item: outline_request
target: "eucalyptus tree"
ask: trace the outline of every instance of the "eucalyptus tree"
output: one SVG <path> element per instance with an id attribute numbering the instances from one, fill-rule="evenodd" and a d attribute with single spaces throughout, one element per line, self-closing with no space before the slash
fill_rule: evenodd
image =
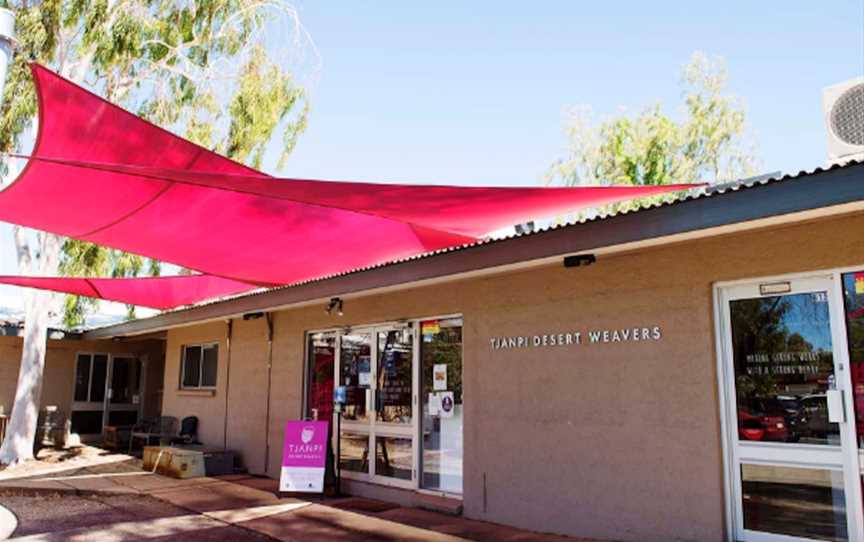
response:
<path id="1" fill-rule="evenodd" d="M 25 152 L 31 142 L 38 105 L 26 62 L 37 61 L 153 122 L 216 151 L 258 167 L 271 152 L 281 167 L 306 125 L 308 102 L 303 82 L 295 80 L 295 74 L 313 76 L 318 64 L 314 44 L 302 25 L 296 10 L 282 0 L 22 0 L 0 2 L 16 12 L 17 53 L 9 74 L 0 111 L 0 151 Z M 47 325 L 54 295 L 42 292 L 25 293 L 25 335 L 18 385 L 6 437 L 0 449 L 0 463 L 9 464 L 32 458 L 46 348 Z M 158 272 L 158 262 L 16 226 L 14 236 L 20 274 L 51 275 L 57 273 L 118 276 L 133 276 L 145 271 Z M 66 302 L 66 323 L 77 324 L 88 308 L 86 303 L 74 298 Z M 7 179 L 11 179 L 20 165 L 11 160 L 3 163 Z"/>
<path id="2" fill-rule="evenodd" d="M 633 115 L 621 114 L 607 118 L 598 123 L 594 122 L 590 109 L 584 106 L 571 109 L 566 120 L 568 143 L 567 155 L 553 164 L 546 176 L 548 182 L 567 185 L 594 184 L 654 185 L 688 182 L 719 182 L 751 175 L 755 164 L 753 146 L 748 137 L 744 104 L 739 98 L 726 93 L 727 71 L 725 63 L 720 59 L 711 59 L 701 53 L 694 53 L 682 70 L 683 102 L 679 119 L 668 115 L 659 103 Z M 633 204 L 624 204 L 614 207 L 619 210 Z"/>

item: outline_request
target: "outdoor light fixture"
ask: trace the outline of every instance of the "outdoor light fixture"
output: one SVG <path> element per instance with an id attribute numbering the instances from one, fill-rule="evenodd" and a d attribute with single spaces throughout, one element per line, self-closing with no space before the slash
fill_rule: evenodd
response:
<path id="1" fill-rule="evenodd" d="M 334 309 L 336 309 L 338 316 L 343 316 L 343 301 L 340 297 L 331 298 L 325 310 L 326 314 L 331 315 Z"/>
<path id="2" fill-rule="evenodd" d="M 596 257 L 592 254 L 582 254 L 578 255 L 574 255 L 565 257 L 563 261 L 564 267 L 569 268 L 574 267 L 587 266 L 592 264 L 596 262 Z"/>
<path id="3" fill-rule="evenodd" d="M 255 312 L 251 313 L 247 313 L 243 314 L 243 320 L 253 320 L 262 318 L 265 314 L 262 312 Z"/>

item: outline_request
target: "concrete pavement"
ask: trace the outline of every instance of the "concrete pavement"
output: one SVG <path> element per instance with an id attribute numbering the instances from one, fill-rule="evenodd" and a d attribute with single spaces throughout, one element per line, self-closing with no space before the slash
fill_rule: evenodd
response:
<path id="1" fill-rule="evenodd" d="M 5 472 L 0 484 L 0 502 L 13 510 L 22 522 L 15 536 L 22 540 L 161 540 L 182 534 L 183 540 L 257 540 L 268 539 L 309 542 L 324 541 L 370 541 L 447 542 L 492 540 L 506 542 L 577 542 L 572 538 L 534 533 L 512 528 L 419 509 L 406 508 L 361 498 L 277 498 L 275 481 L 246 475 L 180 480 L 142 471 L 138 460 L 130 459 L 16 478 Z M 31 512 L 40 505 L 49 508 L 34 516 Z M 89 518 L 82 523 L 77 517 Z"/>

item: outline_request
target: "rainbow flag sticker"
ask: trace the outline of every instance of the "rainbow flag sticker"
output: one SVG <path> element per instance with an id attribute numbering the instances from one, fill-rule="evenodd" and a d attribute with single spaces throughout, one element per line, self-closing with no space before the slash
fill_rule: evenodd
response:
<path id="1" fill-rule="evenodd" d="M 428 335 L 432 335 L 436 334 L 440 332 L 440 326 L 438 320 L 429 320 L 421 322 L 421 334 L 425 336 Z M 862 273 L 862 278 L 864 278 L 864 273 Z"/>
<path id="2" fill-rule="evenodd" d="M 860 272 L 854 274 L 855 293 L 860 295 L 864 293 L 864 272 Z"/>

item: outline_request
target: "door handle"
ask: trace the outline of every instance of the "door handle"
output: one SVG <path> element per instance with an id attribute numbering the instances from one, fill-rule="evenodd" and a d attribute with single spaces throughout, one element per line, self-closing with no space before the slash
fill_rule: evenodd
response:
<path id="1" fill-rule="evenodd" d="M 829 422 L 834 423 L 843 423 L 846 421 L 842 390 L 832 389 L 826 390 L 826 396 Z"/>
<path id="2" fill-rule="evenodd" d="M 373 397 L 372 388 L 365 388 L 365 403 L 366 413 L 372 410 L 373 403 L 372 401 Z"/>

